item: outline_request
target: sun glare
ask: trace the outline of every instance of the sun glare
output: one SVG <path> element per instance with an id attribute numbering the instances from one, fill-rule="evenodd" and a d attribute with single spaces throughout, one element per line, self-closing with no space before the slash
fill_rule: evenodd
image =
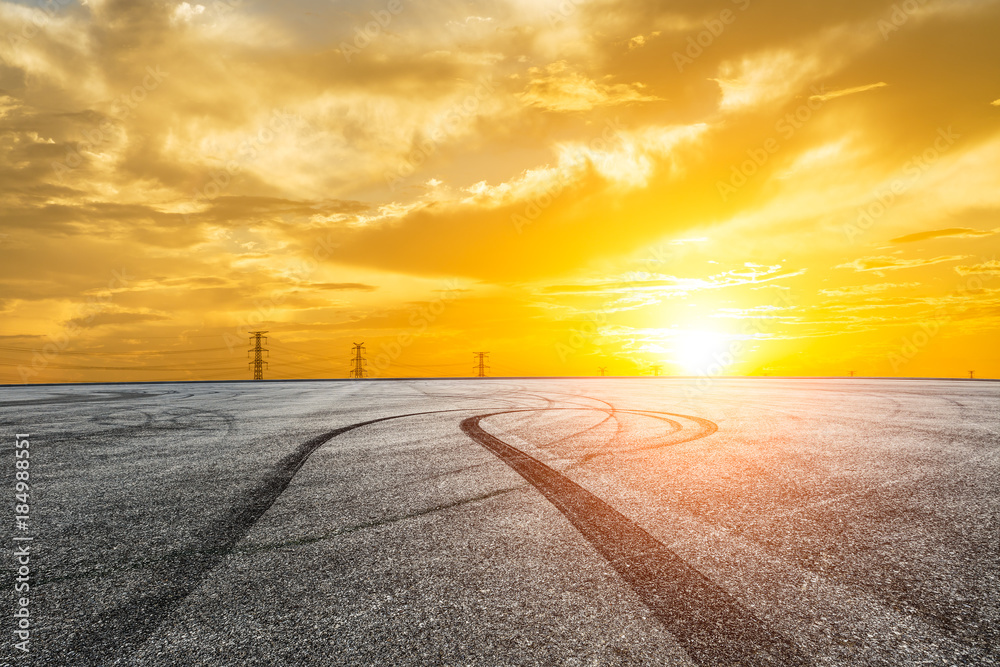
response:
<path id="1" fill-rule="evenodd" d="M 687 330 L 678 332 L 673 341 L 673 363 L 686 374 L 699 375 L 710 373 L 714 375 L 720 374 L 732 360 L 727 354 L 728 344 L 728 337 L 718 332 L 705 330 Z"/>

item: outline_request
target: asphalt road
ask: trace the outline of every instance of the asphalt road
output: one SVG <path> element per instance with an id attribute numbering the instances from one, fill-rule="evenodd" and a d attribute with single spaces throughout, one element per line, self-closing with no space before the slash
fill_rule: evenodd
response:
<path id="1" fill-rule="evenodd" d="M 4 612 L 0 664 L 27 665 L 627 665 L 1000 665 L 1000 383 L 975 381 L 731 379 L 704 383 L 669 378 L 147 384 L 0 388 L 0 453 L 11 514 L 14 501 L 14 433 L 30 433 L 30 529 L 3 540 L 4 609 L 15 610 L 13 536 L 31 536 L 31 653 L 15 650 L 13 614 Z"/>

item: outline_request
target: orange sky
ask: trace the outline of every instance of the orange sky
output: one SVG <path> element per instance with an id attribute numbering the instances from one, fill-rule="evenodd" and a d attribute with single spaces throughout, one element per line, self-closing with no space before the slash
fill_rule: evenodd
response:
<path id="1" fill-rule="evenodd" d="M 352 342 L 365 342 L 372 377 L 470 375 L 475 350 L 489 350 L 493 375 L 645 374 L 658 365 L 664 375 L 879 375 L 1000 377 L 1000 215 L 1000 2 L 983 0 L 658 2 L 573 0 L 304 2 L 0 2 L 0 383 L 247 378 L 247 330 L 269 330 L 270 378 L 347 376 Z"/>

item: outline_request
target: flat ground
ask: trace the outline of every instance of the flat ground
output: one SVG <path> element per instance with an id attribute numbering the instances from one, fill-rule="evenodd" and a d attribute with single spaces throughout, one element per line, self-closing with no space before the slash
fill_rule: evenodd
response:
<path id="1" fill-rule="evenodd" d="M 92 385 L 0 389 L 5 491 L 13 496 L 13 434 L 30 432 L 35 631 L 29 656 L 13 664 L 223 665 L 227 664 L 674 665 L 700 664 L 1000 665 L 1000 382 L 740 379 L 707 381 L 608 378 Z M 13 655 L 10 614 L 4 612 L 2 657 Z M 3 568 L 13 577 L 9 538 L 3 541 Z"/>

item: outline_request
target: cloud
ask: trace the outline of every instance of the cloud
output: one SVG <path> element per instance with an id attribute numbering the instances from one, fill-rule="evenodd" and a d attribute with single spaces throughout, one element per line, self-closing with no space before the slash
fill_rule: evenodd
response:
<path id="1" fill-rule="evenodd" d="M 973 265 L 963 265 L 955 267 L 956 272 L 961 275 L 984 274 L 1000 274 L 1000 260 L 993 259 L 982 263 Z"/>
<path id="2" fill-rule="evenodd" d="M 115 325 L 126 325 L 146 322 L 161 321 L 169 319 L 165 316 L 156 314 L 137 312 L 111 312 L 107 313 L 103 312 L 71 319 L 65 323 L 69 326 L 74 326 L 84 328 L 94 328 Z"/>
<path id="3" fill-rule="evenodd" d="M 862 296 L 879 293 L 893 289 L 903 289 L 921 286 L 921 283 L 912 282 L 910 283 L 885 283 L 856 285 L 833 289 L 822 289 L 818 293 L 828 296 L 836 297 L 853 296 Z"/>
<path id="4" fill-rule="evenodd" d="M 911 268 L 961 260 L 968 256 L 942 256 L 924 259 L 907 259 L 885 256 L 876 256 L 856 259 L 852 262 L 836 266 L 835 268 L 841 268 L 852 269 L 859 272 L 873 271 L 894 270 Z"/>
<path id="5" fill-rule="evenodd" d="M 833 91 L 826 93 L 811 95 L 810 100 L 824 101 L 858 93 L 887 86 L 888 84 L 884 82 L 880 82 L 871 84 L 848 88 Z"/>
<path id="6" fill-rule="evenodd" d="M 961 238 L 990 236 L 999 233 L 1000 229 L 988 230 L 978 230 L 967 228 L 948 228 L 946 229 L 933 230 L 911 234 L 895 238 L 890 240 L 891 243 L 899 244 L 915 242 L 941 238 L 952 237 Z"/>
<path id="7" fill-rule="evenodd" d="M 287 331 L 352 334 L 406 329 L 409 304 L 429 301 L 447 280 L 466 275 L 492 300 L 448 321 L 446 336 L 492 335 L 548 373 L 570 370 L 545 360 L 560 322 L 550 317 L 583 302 L 618 301 L 623 332 L 652 330 L 678 318 L 753 311 L 770 290 L 792 293 L 804 309 L 839 297 L 896 294 L 874 271 L 911 268 L 914 282 L 933 278 L 938 259 L 862 258 L 833 272 L 828 258 L 864 255 L 838 232 L 904 174 L 908 185 L 867 233 L 905 244 L 961 231 L 988 257 L 1000 239 L 977 232 L 999 210 L 1000 136 L 981 95 L 995 88 L 1000 2 L 940 3 L 885 40 L 877 28 L 893 1 L 725 3 L 738 19 L 719 33 L 709 27 L 718 13 L 693 0 L 584 2 L 498 0 L 474 12 L 457 3 L 433 3 L 399 13 L 356 53 L 344 52 L 372 20 L 370 2 L 317 3 L 307 16 L 272 3 L 93 0 L 50 9 L 0 1 L 0 205 L 4 333 L 46 336 L 106 289 L 112 271 L 124 266 L 138 277 L 89 323 L 87 336 L 113 346 L 125 327 L 135 338 L 233 330 L 271 301 L 267 321 Z M 638 250 L 688 236 L 706 240 L 672 247 L 670 263 L 645 273 L 640 297 L 613 287 L 635 267 Z M 788 271 L 718 271 L 748 261 L 764 266 L 809 267 L 809 274 L 765 291 Z M 941 129 L 953 124 L 962 137 L 940 160 L 922 163 Z M 679 73 L 672 55 L 693 45 L 700 53 Z M 995 272 L 995 264 L 967 259 L 957 272 Z M 735 177 L 745 182 L 724 202 L 717 183 Z M 638 303 L 656 303 L 657 321 L 643 321 Z M 835 288 L 846 274 L 874 284 Z M 843 331 L 838 325 L 814 322 L 812 332 Z"/>
<path id="8" fill-rule="evenodd" d="M 573 70 L 566 61 L 557 61 L 542 68 L 529 68 L 529 82 L 525 89 L 518 97 L 524 104 L 556 112 L 587 111 L 596 107 L 628 104 L 633 103 L 659 101 L 659 97 L 643 93 L 644 85 L 640 83 L 624 84 L 611 84 L 597 82 Z"/>
<path id="9" fill-rule="evenodd" d="M 753 285 L 800 276 L 806 273 L 806 269 L 789 272 L 780 272 L 781 266 L 749 267 L 729 271 L 706 278 L 681 278 L 670 276 L 639 274 L 626 275 L 616 282 L 605 282 L 586 284 L 567 284 L 546 286 L 542 291 L 547 294 L 584 294 L 627 295 L 643 291 L 664 292 L 689 292 L 710 289 L 717 289 L 745 285 Z"/>
<path id="10" fill-rule="evenodd" d="M 794 94 L 806 80 L 815 80 L 821 71 L 835 66 L 821 58 L 818 52 L 811 50 L 785 48 L 744 56 L 738 60 L 727 60 L 719 66 L 718 75 L 713 80 L 719 85 L 722 96 L 718 106 L 723 110 L 733 112 L 741 111 L 784 100 Z"/>
<path id="11" fill-rule="evenodd" d="M 332 291 L 373 291 L 379 288 L 377 286 L 360 283 L 309 283 L 308 288 Z"/>

